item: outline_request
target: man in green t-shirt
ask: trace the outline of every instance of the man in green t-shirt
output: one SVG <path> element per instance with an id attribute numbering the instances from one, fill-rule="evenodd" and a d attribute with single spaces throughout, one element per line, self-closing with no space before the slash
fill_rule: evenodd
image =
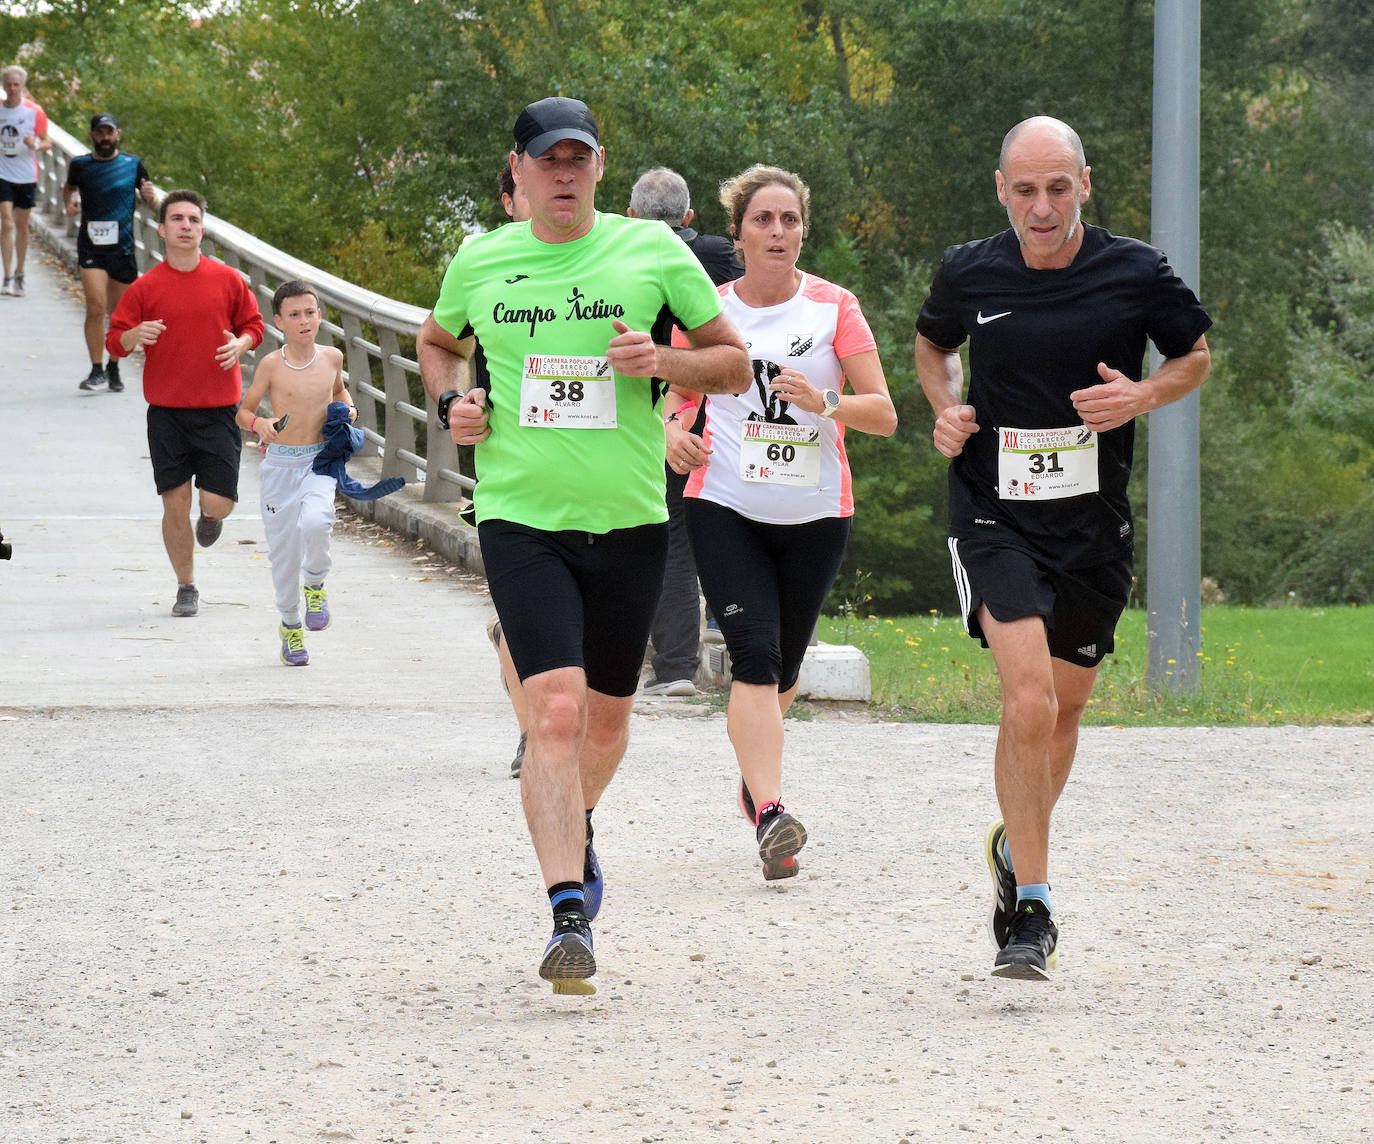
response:
<path id="1" fill-rule="evenodd" d="M 596 212 L 595 191 L 606 163 L 595 118 L 581 101 L 552 96 L 527 106 L 516 121 L 510 169 L 529 201 L 531 219 L 466 239 L 446 272 L 438 301 L 416 340 L 423 383 L 456 444 L 477 445 L 476 519 L 489 588 L 528 703 L 529 733 L 521 780 L 525 816 L 553 907 L 554 927 L 538 972 L 560 993 L 592 993 L 595 967 L 589 921 L 599 909 L 603 885 L 592 843 L 591 813 L 625 753 L 633 701 L 662 578 L 668 536 L 663 479 L 664 437 L 653 377 L 699 392 L 742 392 L 752 382 L 748 354 L 697 259 L 666 225 Z M 462 338 L 475 334 L 487 357 L 491 388 L 458 392 Z M 684 322 L 692 349 L 656 345 L 648 331 L 664 304 Z"/>

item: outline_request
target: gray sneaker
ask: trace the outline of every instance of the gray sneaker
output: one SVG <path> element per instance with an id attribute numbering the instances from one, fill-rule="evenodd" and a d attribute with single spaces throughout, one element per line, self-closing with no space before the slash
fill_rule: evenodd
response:
<path id="1" fill-rule="evenodd" d="M 171 611 L 172 615 L 178 617 L 189 617 L 198 615 L 198 592 L 193 584 L 182 584 L 178 586 L 176 600 Z"/>
<path id="2" fill-rule="evenodd" d="M 644 685 L 641 693 L 646 697 L 685 697 L 697 695 L 697 690 L 692 680 L 685 679 L 665 680 L 654 679 Z"/>
<path id="3" fill-rule="evenodd" d="M 97 390 L 106 383 L 106 376 L 102 365 L 92 365 L 90 372 L 86 378 L 79 383 L 79 390 L 90 392 Z"/>
<path id="4" fill-rule="evenodd" d="M 196 540 L 202 548 L 207 548 L 213 545 L 221 535 L 223 528 L 223 519 L 206 517 L 202 512 L 195 527 Z"/>
<path id="5" fill-rule="evenodd" d="M 10 292 L 12 296 L 17 297 L 25 296 L 24 273 L 16 273 L 12 279 Z"/>

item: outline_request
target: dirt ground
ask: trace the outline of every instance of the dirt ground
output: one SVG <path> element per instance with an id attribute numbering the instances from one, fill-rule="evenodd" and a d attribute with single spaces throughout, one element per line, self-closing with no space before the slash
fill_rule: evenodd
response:
<path id="1" fill-rule="evenodd" d="M 269 715 L 235 704 L 200 711 L 130 708 L 11 715 L 1 726 L 6 817 L 1 1138 L 18 1144 L 88 1141 L 722 1141 L 1169 1140 L 1365 1141 L 1374 1139 L 1374 996 L 1369 976 L 1374 878 L 1367 730 L 1089 730 L 1057 821 L 1055 893 L 1063 931 L 1059 974 L 1047 985 L 991 979 L 981 835 L 994 807 L 988 783 L 993 730 L 818 718 L 789 726 L 789 803 L 813 835 L 795 882 L 765 886 L 734 804 L 724 718 L 669 700 L 636 713 L 630 754 L 598 813 L 598 848 L 606 873 L 595 997 L 555 997 L 535 975 L 548 911 L 507 767 L 513 741 L 508 715 L 491 703 L 457 723 L 443 704 L 357 709 L 320 703 L 274 712 L 293 729 L 265 751 L 248 729 Z"/>

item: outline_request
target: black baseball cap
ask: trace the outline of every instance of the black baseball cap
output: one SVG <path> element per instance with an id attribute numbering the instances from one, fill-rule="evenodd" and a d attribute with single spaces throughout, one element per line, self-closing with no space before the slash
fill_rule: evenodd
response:
<path id="1" fill-rule="evenodd" d="M 92 117 L 90 124 L 90 130 L 93 132 L 102 127 L 109 127 L 118 130 L 119 125 L 114 115 L 110 113 L 98 113 Z"/>
<path id="2" fill-rule="evenodd" d="M 595 150 L 599 149 L 599 133 L 595 118 L 585 103 L 575 99 L 564 97 L 548 97 L 524 107 L 514 126 L 515 151 L 537 158 L 556 142 L 567 139 L 574 139 L 585 143 Z"/>

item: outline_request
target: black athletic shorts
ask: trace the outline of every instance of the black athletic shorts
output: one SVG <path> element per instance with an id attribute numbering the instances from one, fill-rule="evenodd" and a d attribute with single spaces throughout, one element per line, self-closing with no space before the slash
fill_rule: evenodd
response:
<path id="1" fill-rule="evenodd" d="M 668 541 L 668 523 L 646 525 L 598 534 L 576 531 L 542 531 L 508 521 L 488 520 L 477 526 L 489 588 L 515 668 L 521 679 L 564 667 L 583 667 L 588 688 L 610 697 L 628 697 L 635 693 L 662 584 Z"/>
<path id="2" fill-rule="evenodd" d="M 150 405 L 147 412 L 148 443 L 157 492 L 161 496 L 194 478 L 198 488 L 238 501 L 238 471 L 243 438 L 234 417 L 238 406 L 202 408 L 175 408 Z"/>
<path id="3" fill-rule="evenodd" d="M 133 254 L 123 250 L 118 246 L 96 246 L 82 236 L 78 236 L 77 248 L 79 268 L 102 270 L 114 281 L 126 285 L 131 284 L 138 276 L 137 264 Z"/>
<path id="4" fill-rule="evenodd" d="M 0 202 L 11 202 L 15 210 L 32 210 L 36 202 L 36 183 L 15 183 L 0 178 Z"/>
<path id="5" fill-rule="evenodd" d="M 997 543 L 949 538 L 955 584 L 967 633 L 988 646 L 976 615 L 981 604 L 986 606 L 993 618 L 1003 623 L 1035 615 L 1045 619 L 1050 656 L 1083 667 L 1093 667 L 1114 650 L 1115 626 L 1128 601 L 1132 582 L 1133 560 L 1131 554 L 1110 563 L 1069 570 L 1057 568 L 1023 548 Z"/>
<path id="6" fill-rule="evenodd" d="M 703 592 L 730 653 L 732 677 L 743 683 L 761 685 L 776 684 L 783 693 L 796 683 L 819 615 L 844 557 L 851 524 L 850 517 L 830 517 L 798 524 L 761 523 L 705 498 L 684 497 L 684 514 Z"/>

